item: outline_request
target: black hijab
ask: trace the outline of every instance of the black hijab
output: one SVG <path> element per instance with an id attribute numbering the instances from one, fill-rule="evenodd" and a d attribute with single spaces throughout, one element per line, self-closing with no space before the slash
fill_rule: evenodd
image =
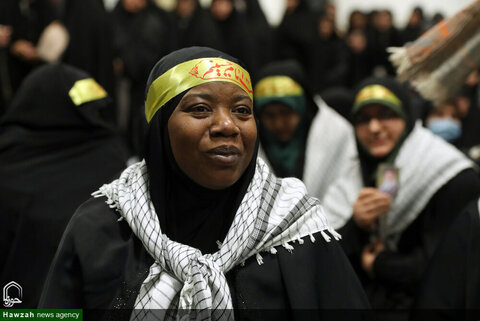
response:
<path id="1" fill-rule="evenodd" d="M 362 173 L 362 175 L 365 186 L 375 186 L 376 183 L 375 178 L 379 164 L 386 162 L 393 162 L 401 146 L 412 130 L 415 124 L 415 120 L 412 116 L 412 105 L 410 95 L 405 85 L 390 77 L 370 77 L 361 82 L 357 87 L 355 93 L 355 97 L 357 97 L 358 93 L 364 88 L 371 85 L 380 85 L 390 90 L 402 103 L 402 107 L 405 117 L 405 128 L 403 134 L 396 145 L 388 155 L 380 158 L 372 156 L 361 144 L 356 137 L 356 142 Z M 351 118 L 352 122 L 353 122 L 354 113 L 352 108 Z"/>
<path id="2" fill-rule="evenodd" d="M 178 16 L 174 9 L 173 14 L 173 20 L 175 23 L 176 48 L 180 49 L 191 46 L 206 46 L 214 48 L 224 48 L 221 38 L 209 13 L 202 8 L 198 0 L 194 0 L 195 4 L 195 11 L 188 17 L 182 17 Z"/>
<path id="3" fill-rule="evenodd" d="M 254 174 L 258 149 L 258 140 L 257 140 L 253 157 L 244 173 L 235 184 L 223 190 L 210 190 L 195 183 L 179 168 L 172 153 L 168 131 L 168 120 L 176 107 L 188 90 L 186 90 L 169 101 L 158 110 L 149 124 L 144 152 L 149 178 L 150 195 L 159 219 L 162 231 L 172 240 L 200 249 L 204 253 L 212 253 L 218 249 L 217 241 L 223 241 L 232 223 L 238 207 Z M 216 50 L 204 47 L 190 47 L 173 52 L 161 59 L 153 68 L 147 82 L 147 89 L 160 76 L 176 65 L 194 59 L 210 57 L 220 57 L 240 65 L 237 59 Z"/>
<path id="4" fill-rule="evenodd" d="M 255 69 L 257 67 L 255 54 L 252 49 L 255 45 L 253 40 L 248 33 L 248 23 L 245 15 L 236 9 L 233 0 L 229 0 L 233 8 L 229 16 L 224 20 L 218 20 L 211 12 L 211 16 L 223 46 L 222 48 L 215 48 L 224 50 L 227 54 L 235 54 L 241 62 L 242 61 L 247 66 L 250 71 Z M 213 0 L 211 6 L 215 5 Z"/>
<path id="5" fill-rule="evenodd" d="M 62 58 L 62 61 L 86 71 L 94 77 L 110 94 L 114 93 L 115 81 L 112 62 L 114 53 L 113 44 L 113 32 L 110 20 L 106 11 L 102 0 L 65 0 L 65 8 L 62 19 L 69 33 L 70 38 L 68 46 Z M 114 109 L 103 112 L 108 119 L 113 122 L 114 114 Z"/>
<path id="6" fill-rule="evenodd" d="M 8 144 L 19 140 L 22 135 L 34 135 L 35 139 L 25 139 L 22 143 L 31 147 L 38 146 L 45 149 L 47 145 L 57 149 L 63 146 L 68 146 L 74 143 L 88 142 L 95 138 L 113 136 L 115 132 L 111 126 L 99 117 L 100 110 L 106 108 L 111 104 L 111 100 L 108 96 L 90 101 L 76 106 L 68 94 L 77 80 L 91 78 L 90 74 L 66 64 L 54 64 L 43 66 L 37 69 L 28 76 L 22 84 L 5 115 L 0 120 L 0 132 L 2 133 L 0 141 L 0 150 Z M 6 135 L 15 130 L 18 134 Z"/>

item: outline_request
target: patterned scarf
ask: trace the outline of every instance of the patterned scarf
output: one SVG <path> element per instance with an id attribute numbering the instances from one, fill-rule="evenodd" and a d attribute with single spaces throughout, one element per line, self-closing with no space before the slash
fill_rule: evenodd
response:
<path id="1" fill-rule="evenodd" d="M 290 251 L 294 251 L 290 242 L 297 241 L 303 245 L 302 238 L 309 235 L 312 242 L 316 241 L 312 234 L 319 232 L 328 243 L 331 238 L 325 231 L 327 231 L 337 239 L 341 237 L 328 224 L 318 200 L 307 195 L 305 187 L 301 181 L 295 178 L 279 179 L 272 175 L 262 159 L 258 158 L 255 174 L 238 209 L 231 227 L 224 241 L 216 253 L 203 255 L 199 250 L 173 241 L 163 234 L 148 191 L 148 175 L 146 166 L 144 161 L 135 164 L 126 169 L 118 179 L 102 187 L 92 195 L 96 197 L 106 196 L 108 204 L 122 215 L 119 220 L 125 219 L 135 234 L 155 261 L 140 289 L 131 318 L 133 320 L 177 318 L 211 320 L 233 320 L 233 304 L 225 273 L 255 254 L 258 264 L 263 264 L 260 252 L 267 251 L 276 254 L 275 247 L 281 245 Z"/>

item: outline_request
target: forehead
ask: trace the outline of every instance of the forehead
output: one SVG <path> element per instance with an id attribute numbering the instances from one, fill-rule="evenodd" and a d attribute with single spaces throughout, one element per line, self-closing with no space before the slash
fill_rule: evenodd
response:
<path id="1" fill-rule="evenodd" d="M 280 113 L 293 112 L 293 109 L 289 106 L 286 104 L 280 102 L 274 101 L 265 105 L 265 106 L 263 109 L 263 113 Z"/>
<path id="2" fill-rule="evenodd" d="M 372 103 L 374 104 L 370 104 L 366 105 L 360 109 L 358 113 L 361 114 L 365 114 L 372 115 L 392 110 L 390 108 L 383 105 L 376 103 Z"/>

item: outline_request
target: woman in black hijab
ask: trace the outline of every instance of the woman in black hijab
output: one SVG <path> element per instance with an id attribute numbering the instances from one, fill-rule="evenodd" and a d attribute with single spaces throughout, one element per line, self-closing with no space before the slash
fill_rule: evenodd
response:
<path id="1" fill-rule="evenodd" d="M 84 199 L 104 181 L 112 178 L 125 167 L 126 153 L 120 139 L 113 130 L 100 119 L 98 111 L 110 102 L 104 90 L 85 72 L 63 64 L 40 67 L 26 78 L 6 114 L 0 121 L 0 212 L 2 216 L 0 250 L 2 254 L 0 261 L 1 284 L 14 280 L 24 288 L 23 303 L 14 307 L 36 308 L 48 269 L 66 225 L 74 212 Z M 33 261 L 36 268 L 30 267 Z"/>
<path id="2" fill-rule="evenodd" d="M 217 30 L 220 36 L 224 51 L 229 54 L 235 54 L 240 60 L 244 62 L 249 70 L 257 70 L 258 66 L 257 59 L 254 51 L 255 45 L 254 38 L 248 33 L 249 29 L 246 15 L 236 10 L 235 5 L 233 0 L 213 0 L 210 7 L 210 12 Z"/>
<path id="3" fill-rule="evenodd" d="M 329 221 L 342 233 L 342 244 L 361 280 L 374 308 L 382 309 L 384 319 L 406 320 L 420 280 L 442 235 L 457 213 L 471 200 L 479 196 L 480 190 L 480 180 L 472 162 L 456 149 L 431 133 L 419 123 L 415 124 L 412 116 L 410 95 L 405 87 L 394 79 L 372 77 L 359 84 L 351 114 L 357 141 L 358 157 L 352 160 L 351 169 L 330 188 L 323 201 Z"/>
<path id="4" fill-rule="evenodd" d="M 469 204 L 455 220 L 447 230 L 432 259 L 421 283 L 412 314 L 411 321 L 424 320 L 437 320 L 441 321 L 466 320 L 472 321 L 480 319 L 480 219 L 479 202 L 477 198 Z"/>
<path id="5" fill-rule="evenodd" d="M 246 9 L 245 13 L 247 20 L 247 32 L 253 43 L 253 48 L 249 49 L 253 52 L 256 61 L 256 65 L 254 66 L 253 75 L 255 78 L 259 68 L 270 62 L 274 59 L 274 33 L 272 28 L 269 24 L 263 11 L 259 4 L 258 0 L 245 0 Z"/>
<path id="6" fill-rule="evenodd" d="M 179 49 L 191 46 L 207 46 L 221 50 L 225 49 L 224 48 L 221 37 L 216 28 L 213 21 L 208 12 L 202 8 L 198 0 L 178 0 L 175 9 L 172 14 L 173 16 L 175 31 L 176 44 L 175 48 Z"/>
<path id="7" fill-rule="evenodd" d="M 59 18 L 52 1 L 44 0 L 3 0 L 2 2 L 10 2 L 10 6 L 1 10 L 9 10 L 1 13 L 9 16 L 8 19 L 11 24 L 12 30 L 9 52 L 8 68 L 2 68 L 3 72 L 8 71 L 10 76 L 11 86 L 13 94 L 17 91 L 23 80 L 30 72 L 43 63 L 38 54 L 36 46 L 43 31 L 48 26 Z"/>
<path id="8" fill-rule="evenodd" d="M 130 81 L 129 96 L 128 123 L 127 137 L 133 155 L 137 156 L 141 153 L 144 131 L 143 101 L 146 81 L 150 70 L 160 58 L 173 50 L 174 41 L 171 18 L 169 14 L 158 7 L 150 0 L 120 0 L 111 14 L 113 28 L 115 57 L 114 64 L 117 76 L 126 78 Z"/>
<path id="9" fill-rule="evenodd" d="M 317 200 L 307 196 L 303 184 L 297 179 L 277 179 L 257 155 L 258 144 L 249 73 L 234 58 L 210 48 L 192 47 L 173 52 L 160 60 L 152 70 L 147 84 L 146 117 L 149 124 L 145 149 L 145 160 L 133 165 L 123 172 L 119 179 L 100 188 L 93 198 L 80 207 L 68 227 L 43 294 L 42 307 L 80 307 L 84 309 L 123 309 L 124 315 L 115 315 L 114 319 L 148 317 L 154 314 L 161 319 L 188 313 L 192 317 L 216 319 L 261 317 L 269 309 L 275 319 L 320 318 L 322 308 L 366 308 L 365 298 L 337 242 L 323 242 L 338 236 L 325 221 Z M 300 308 L 312 309 L 312 315 L 301 314 Z M 302 246 L 292 247 L 293 240 L 299 240 Z"/>
<path id="10" fill-rule="evenodd" d="M 91 74 L 110 95 L 114 98 L 114 71 L 112 62 L 114 57 L 113 36 L 114 36 L 112 24 L 108 16 L 102 0 L 64 0 L 63 11 L 61 14 L 61 18 L 69 33 L 69 43 L 62 57 L 62 61 L 81 69 Z M 102 111 L 103 117 L 112 123 L 116 123 L 116 113 L 114 103 Z"/>
<path id="11" fill-rule="evenodd" d="M 275 43 L 274 47 L 276 60 L 285 59 L 294 59 L 304 64 L 304 69 L 309 70 L 310 54 L 311 47 L 316 39 L 317 22 L 316 15 L 310 11 L 305 0 L 288 0 L 287 5 L 286 12 L 280 25 L 275 30 Z"/>

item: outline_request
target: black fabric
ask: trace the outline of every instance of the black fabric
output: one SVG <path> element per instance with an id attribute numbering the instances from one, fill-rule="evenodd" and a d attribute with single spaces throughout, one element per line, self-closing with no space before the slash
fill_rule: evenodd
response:
<path id="1" fill-rule="evenodd" d="M 372 53 L 372 49 L 367 43 L 367 36 L 365 30 L 357 29 L 359 30 L 354 30 L 345 36 L 347 44 L 346 49 L 347 63 L 346 86 L 349 88 L 353 88 L 359 84 L 360 82 L 373 74 L 374 67 L 374 56 Z M 348 42 L 350 42 L 349 37 L 363 37 L 366 44 L 363 50 L 354 50 L 353 46 Z M 354 33 L 358 33 L 358 35 L 353 35 Z"/>
<path id="2" fill-rule="evenodd" d="M 236 320 L 311 320 L 315 319 L 328 320 L 361 320 L 368 306 L 366 299 L 346 257 L 342 252 L 337 242 L 326 243 L 319 232 L 315 244 L 306 237 L 304 245 L 295 245 L 292 254 L 282 247 L 277 247 L 278 254 L 263 254 L 265 264 L 259 265 L 254 257 L 247 259 L 244 267 L 238 266 L 225 274 L 232 294 Z M 62 240 L 61 251 L 58 252 L 40 303 L 40 308 L 75 308 L 82 307 L 87 317 L 91 309 L 103 309 L 88 320 L 120 320 L 128 320 L 141 283 L 147 275 L 149 268 L 153 261 L 125 221 L 118 222 L 118 213 L 106 206 L 104 198 L 91 199 L 82 205 L 72 219 Z M 339 313 L 350 316 L 346 318 L 339 317 Z"/>
<path id="3" fill-rule="evenodd" d="M 11 58 L 10 48 L 11 42 L 4 47 L 0 47 L 0 117 L 2 116 L 10 103 L 13 95 L 12 88 L 12 80 L 11 82 L 12 75 L 10 74 L 11 64 L 10 60 Z M 8 26 L 12 27 L 13 24 L 19 14 L 18 6 L 16 5 L 15 1 L 11 0 L 0 0 L 0 25 Z"/>
<path id="4" fill-rule="evenodd" d="M 6 115 L 0 122 L 0 213 L 2 217 L 0 228 L 2 256 L 0 269 L 1 285 L 14 280 L 24 288 L 23 303 L 15 306 L 22 308 L 34 308 L 38 302 L 39 296 L 50 265 L 64 229 L 75 210 L 94 191 L 106 181 L 111 179 L 125 167 L 126 157 L 124 146 L 113 130 L 98 117 L 98 110 L 108 103 L 108 98 L 85 103 L 76 107 L 67 94 L 75 81 L 90 77 L 86 73 L 72 67 L 61 64 L 40 67 L 26 78 Z"/>
<path id="5" fill-rule="evenodd" d="M 147 130 L 147 138 L 145 144 L 145 156 L 150 182 L 150 194 L 161 225 L 162 230 L 170 239 L 199 249 L 203 252 L 214 252 L 218 249 L 217 240 L 223 241 L 232 222 L 237 209 L 255 172 L 256 157 L 258 149 L 257 141 L 254 154 L 245 172 L 235 184 L 224 190 L 216 191 L 207 189 L 195 183 L 180 170 L 173 156 L 170 146 L 167 126 L 169 118 L 187 90 L 168 102 L 155 114 Z M 193 47 L 173 52 L 160 60 L 153 69 L 147 83 L 147 88 L 162 74 L 180 63 L 194 59 L 206 57 L 221 57 L 233 62 L 238 63 L 236 59 L 216 50 L 202 47 Z"/>
<path id="6" fill-rule="evenodd" d="M 455 142 L 455 146 L 465 151 L 472 147 L 480 144 L 480 126 L 478 126 L 480 119 L 480 110 L 478 92 L 478 85 L 474 86 L 469 86 L 465 85 L 460 91 L 459 95 L 469 100 L 470 102 L 470 106 L 466 116 L 461 119 L 462 127 L 462 134 L 460 138 Z"/>
<path id="7" fill-rule="evenodd" d="M 299 6 L 292 12 L 287 12 L 279 26 L 275 30 L 275 59 L 294 59 L 305 65 L 309 60 L 309 50 L 316 37 L 317 24 L 316 23 L 316 15 L 309 11 L 305 1 L 301 0 Z M 304 65 L 305 70 L 309 67 Z"/>
<path id="8" fill-rule="evenodd" d="M 86 71 L 94 77 L 105 89 L 113 98 L 114 94 L 114 78 L 112 61 L 113 59 L 113 33 L 111 24 L 103 4 L 103 0 L 65 0 L 65 9 L 62 15 L 62 19 L 69 33 L 70 38 L 68 46 L 62 58 L 62 61 L 69 64 Z M 110 109 L 106 109 L 102 112 L 105 118 L 112 122 L 115 120 L 115 113 L 112 105 Z"/>
<path id="9" fill-rule="evenodd" d="M 176 40 L 175 49 L 179 49 L 192 46 L 204 46 L 218 49 L 219 50 L 225 50 L 220 36 L 209 13 L 204 10 L 199 4 L 198 0 L 193 0 L 196 2 L 196 6 L 195 10 L 190 17 L 183 18 L 179 16 L 174 12 L 172 13 L 175 27 L 175 36 Z"/>
<path id="10" fill-rule="evenodd" d="M 412 116 L 412 106 L 410 94 L 405 86 L 394 79 L 389 77 L 370 77 L 361 82 L 357 87 L 355 94 L 355 98 L 362 89 L 370 85 L 378 84 L 390 90 L 402 103 L 402 108 L 406 117 L 405 122 L 405 128 L 404 133 L 390 153 L 381 158 L 373 157 L 364 147 L 363 148 L 357 138 L 356 142 L 362 173 L 363 182 L 365 186 L 375 187 L 376 182 L 375 180 L 377 169 L 379 164 L 388 160 L 391 162 L 395 159 L 392 159 L 398 151 L 405 140 L 414 128 L 415 120 Z M 352 118 L 355 115 L 351 115 Z"/>
<path id="11" fill-rule="evenodd" d="M 342 116 L 346 119 L 350 119 L 350 111 L 352 106 L 354 102 L 354 95 L 352 90 L 348 88 L 344 87 L 333 87 L 319 93 L 321 97 L 325 102 L 326 104 L 332 108 Z"/>
<path id="12" fill-rule="evenodd" d="M 314 92 L 318 93 L 326 89 L 337 86 L 342 86 L 346 85 L 348 66 L 348 61 L 347 48 L 343 39 L 334 32 L 328 38 L 316 37 L 309 51 L 308 65 L 309 76 Z"/>
<path id="13" fill-rule="evenodd" d="M 258 75 L 258 81 L 270 76 L 285 76 L 289 77 L 299 84 L 303 88 L 307 103 L 306 118 L 306 134 L 303 138 L 302 148 L 300 148 L 301 152 L 294 170 L 293 176 L 301 179 L 303 175 L 305 156 L 306 151 L 305 147 L 309 129 L 314 118 L 320 110 L 314 101 L 311 89 L 307 82 L 306 74 L 300 64 L 294 60 L 284 60 L 282 61 L 272 62 L 261 69 Z M 264 150 L 275 174 L 279 177 L 287 177 L 292 176 L 292 173 L 288 173 L 286 169 L 278 162 L 269 155 L 267 149 Z M 266 129 L 263 127 L 260 121 L 258 128 L 260 141 L 264 147 L 266 143 L 262 138 L 262 134 Z M 259 119 L 262 115 L 258 115 Z"/>
<path id="14" fill-rule="evenodd" d="M 248 49 L 253 53 L 255 60 L 255 64 L 251 73 L 253 79 L 256 79 L 259 69 L 274 59 L 274 33 L 266 18 L 264 13 L 257 0 L 246 0 L 246 13 L 248 34 L 253 43 L 253 47 Z"/>
<path id="15" fill-rule="evenodd" d="M 478 320 L 480 316 L 480 215 L 478 209 L 478 200 L 473 200 L 455 220 L 442 239 L 423 278 L 412 315 L 412 320 Z"/>
<path id="16" fill-rule="evenodd" d="M 174 42 L 172 33 L 173 25 L 169 15 L 164 11 L 148 0 L 145 8 L 138 12 L 134 13 L 128 12 L 120 1 L 111 14 L 114 30 L 114 43 L 115 55 L 121 59 L 123 63 L 125 75 L 135 83 L 142 82 L 142 87 L 144 88 L 150 71 L 157 61 L 162 57 L 172 51 Z"/>
<path id="17" fill-rule="evenodd" d="M 411 306 L 420 281 L 432 256 L 447 228 L 466 204 L 480 195 L 480 180 L 475 170 L 467 169 L 458 174 L 436 192 L 419 215 L 407 228 L 402 234 L 398 243 L 398 251 L 383 251 L 377 256 L 373 267 L 375 278 L 370 278 L 363 270 L 360 263 L 362 250 L 370 241 L 369 233 L 359 228 L 351 219 L 345 226 L 338 230 L 342 237 L 341 244 L 364 286 L 373 308 L 391 310 L 404 310 L 401 319 L 405 320 L 408 310 Z"/>
<path id="18" fill-rule="evenodd" d="M 242 13 L 238 12 L 234 7 L 232 12 L 228 18 L 222 21 L 217 19 L 213 14 L 211 15 L 220 38 L 223 49 L 227 54 L 233 55 L 243 62 L 246 66 L 246 70 L 257 70 L 258 67 L 254 51 L 254 42 L 248 33 L 248 28 L 246 16 Z M 234 6 L 233 1 L 234 0 L 230 0 Z M 221 50 L 222 48 L 217 48 Z"/>
<path id="19" fill-rule="evenodd" d="M 379 66 L 384 68 L 388 75 L 394 76 L 396 74 L 396 70 L 392 63 L 389 60 L 389 54 L 386 49 L 389 47 L 399 47 L 403 45 L 402 38 L 400 32 L 396 28 L 392 26 L 387 30 L 380 30 L 376 27 L 368 28 L 367 31 L 367 36 L 369 47 L 371 48 L 373 57 L 373 62 L 374 66 L 378 67 Z"/>
<path id="20" fill-rule="evenodd" d="M 13 24 L 15 17 L 15 10 L 18 10 L 18 6 L 16 4 L 14 0 L 0 0 L 0 24 L 8 26 L 10 26 Z"/>
<path id="21" fill-rule="evenodd" d="M 143 107 L 145 87 L 149 72 L 159 59 L 173 50 L 175 42 L 173 31 L 173 22 L 170 15 L 156 6 L 153 2 L 147 1 L 147 5 L 139 12 L 131 13 L 124 9 L 123 2 L 119 1 L 111 15 L 114 33 L 114 45 L 115 57 L 121 61 L 123 68 L 123 76 L 130 80 L 128 124 L 126 134 L 132 154 L 139 156 L 141 152 L 145 127 L 145 116 Z"/>
<path id="22" fill-rule="evenodd" d="M 11 41 L 12 45 L 16 40 L 24 40 L 36 45 L 44 28 L 48 26 L 53 21 L 58 19 L 58 13 L 55 9 L 50 0 L 38 0 L 34 1 L 18 0 L 12 0 L 16 4 L 11 7 L 10 18 L 12 25 L 12 32 Z M 19 88 L 24 78 L 36 67 L 43 63 L 35 59 L 28 61 L 14 55 L 10 55 L 9 65 L 10 69 L 11 85 L 14 92 Z"/>

